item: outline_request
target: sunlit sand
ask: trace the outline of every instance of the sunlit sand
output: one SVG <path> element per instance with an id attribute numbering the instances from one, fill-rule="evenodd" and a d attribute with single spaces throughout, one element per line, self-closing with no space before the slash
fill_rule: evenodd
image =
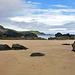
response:
<path id="1" fill-rule="evenodd" d="M 73 40 L 0 40 L 0 44 L 8 44 L 11 48 L 12 44 L 16 44 L 17 43 L 22 45 L 30 49 L 24 50 L 14 50 L 0 51 L 0 75 L 74 75 L 75 73 L 75 52 L 70 51 L 72 50 L 72 49 L 71 45 L 62 45 L 63 43 L 67 43 L 71 44 L 75 41 Z M 45 56 L 39 57 L 30 57 L 31 53 L 35 53 L 33 52 L 41 52 L 45 54 Z"/>

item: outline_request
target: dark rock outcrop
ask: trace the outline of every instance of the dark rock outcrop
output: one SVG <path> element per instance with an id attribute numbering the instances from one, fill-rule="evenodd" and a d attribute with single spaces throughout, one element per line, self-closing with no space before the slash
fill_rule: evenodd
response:
<path id="1" fill-rule="evenodd" d="M 68 40 L 66 39 L 70 40 L 74 40 L 75 39 L 75 35 L 72 35 L 68 33 L 66 34 L 57 33 L 56 35 L 55 33 L 56 40 Z"/>
<path id="2" fill-rule="evenodd" d="M 45 56 L 45 54 L 43 53 L 33 53 L 29 56 L 35 57 L 33 56 Z"/>
<path id="3" fill-rule="evenodd" d="M 73 44 L 72 43 L 72 47 L 73 49 L 71 50 L 75 52 L 75 40 Z"/>
<path id="4" fill-rule="evenodd" d="M 64 45 L 71 45 L 67 43 L 63 43 L 65 44 L 61 44 Z"/>
<path id="5" fill-rule="evenodd" d="M 59 31 L 58 33 L 54 35 L 57 37 L 63 37 L 61 36 L 66 37 L 70 37 L 75 35 L 70 35 L 69 33 L 65 34 L 61 34 Z"/>
<path id="6" fill-rule="evenodd" d="M 22 34 L 14 30 L 1 30 L 2 33 L 7 37 L 21 37 L 22 35 Z"/>
<path id="7" fill-rule="evenodd" d="M 29 48 L 22 46 L 24 45 L 16 44 L 12 44 L 12 49 L 16 50 L 20 50 L 24 49 L 25 50 Z"/>
<path id="8" fill-rule="evenodd" d="M 12 50 L 12 48 L 11 48 L 6 44 L 2 45 L 4 44 L 0 44 L 0 50 Z"/>
<path id="9" fill-rule="evenodd" d="M 63 34 L 63 36 L 71 37 L 72 35 L 71 36 L 68 32 L 67 34 Z"/>
<path id="10" fill-rule="evenodd" d="M 19 32 L 25 37 L 37 37 L 37 35 L 33 33 L 29 32 Z"/>
<path id="11" fill-rule="evenodd" d="M 63 35 L 59 32 L 56 34 L 54 35 L 57 37 L 61 37 Z"/>

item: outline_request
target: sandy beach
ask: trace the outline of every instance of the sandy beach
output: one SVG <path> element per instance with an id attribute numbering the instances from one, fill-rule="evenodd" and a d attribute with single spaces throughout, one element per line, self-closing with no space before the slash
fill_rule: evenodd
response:
<path id="1" fill-rule="evenodd" d="M 71 45 L 62 45 L 63 43 L 67 43 L 71 44 L 75 41 L 73 40 L 0 40 L 0 44 L 8 44 L 11 48 L 12 44 L 16 44 L 17 43 L 23 45 L 28 48 L 30 49 L 24 50 L 14 50 L 0 51 L 0 75 L 74 75 L 75 73 L 75 52 L 70 51 L 72 50 L 72 49 Z M 45 56 L 39 57 L 30 57 L 31 53 L 35 53 L 33 52 L 40 52 L 45 54 Z"/>

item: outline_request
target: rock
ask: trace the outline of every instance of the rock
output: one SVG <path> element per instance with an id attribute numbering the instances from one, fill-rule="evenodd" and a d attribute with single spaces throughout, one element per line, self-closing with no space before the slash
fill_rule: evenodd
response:
<path id="1" fill-rule="evenodd" d="M 64 44 L 61 45 L 71 45 L 66 43 Z"/>
<path id="2" fill-rule="evenodd" d="M 63 35 L 59 32 L 56 34 L 54 35 L 57 37 L 61 37 Z"/>
<path id="3" fill-rule="evenodd" d="M 0 45 L 0 50 L 12 50 L 12 48 L 11 48 L 6 44 L 2 45 L 1 43 Z"/>
<path id="4" fill-rule="evenodd" d="M 20 50 L 25 49 L 25 50 L 29 48 L 22 46 L 24 45 L 16 44 L 12 44 L 12 49 L 16 50 Z"/>
<path id="5" fill-rule="evenodd" d="M 41 53 L 33 53 L 29 56 L 45 56 L 45 54 Z"/>
<path id="6" fill-rule="evenodd" d="M 73 49 L 71 50 L 75 52 L 75 40 L 74 43 L 72 45 Z"/>

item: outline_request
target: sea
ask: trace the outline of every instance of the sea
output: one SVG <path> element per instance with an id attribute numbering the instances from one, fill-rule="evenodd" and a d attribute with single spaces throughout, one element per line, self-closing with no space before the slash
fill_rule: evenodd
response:
<path id="1" fill-rule="evenodd" d="M 55 34 L 37 34 L 37 36 L 43 38 L 48 39 L 50 37 L 55 37 Z"/>

